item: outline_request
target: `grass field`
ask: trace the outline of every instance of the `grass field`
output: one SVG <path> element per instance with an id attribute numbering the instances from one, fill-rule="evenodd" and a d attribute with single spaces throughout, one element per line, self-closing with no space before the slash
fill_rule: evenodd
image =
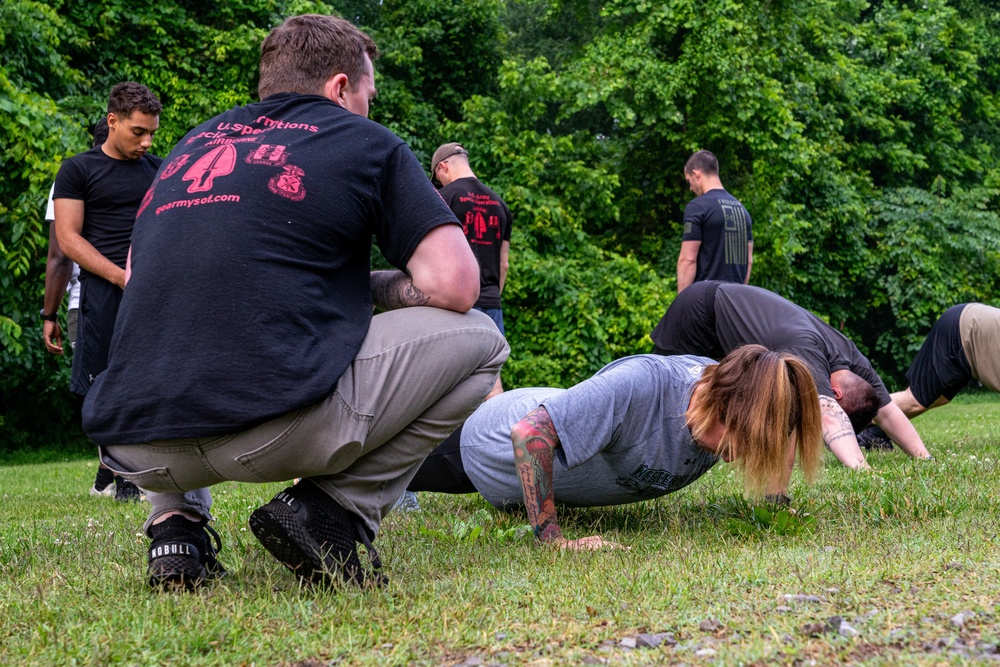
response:
<path id="1" fill-rule="evenodd" d="M 138 534 L 146 507 L 86 496 L 95 469 L 91 460 L 0 467 L 0 617 L 0 665 L 450 665 L 681 664 L 894 665 L 983 664 L 1000 659 L 1000 551 L 997 544 L 1000 443 L 1000 400 L 976 393 L 915 421 L 936 461 L 917 463 L 900 452 L 869 454 L 874 473 L 851 473 L 828 456 L 825 474 L 814 488 L 793 482 L 795 515 L 743 502 L 737 478 L 724 463 L 684 491 L 650 503 L 564 513 L 568 537 L 597 533 L 632 546 L 630 551 L 571 553 L 540 547 L 518 529 L 527 518 L 496 513 L 476 497 L 421 494 L 422 512 L 389 516 L 376 542 L 392 583 L 382 591 L 300 589 L 294 578 L 262 549 L 246 526 L 247 515 L 282 487 L 226 484 L 216 488 L 216 526 L 225 543 L 220 558 L 232 574 L 197 594 L 154 594 L 144 583 L 146 538 Z"/>

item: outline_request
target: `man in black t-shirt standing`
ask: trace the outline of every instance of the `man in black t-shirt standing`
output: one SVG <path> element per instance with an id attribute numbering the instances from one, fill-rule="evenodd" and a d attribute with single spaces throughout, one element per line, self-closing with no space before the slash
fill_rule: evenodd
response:
<path id="1" fill-rule="evenodd" d="M 71 391 L 82 396 L 87 394 L 95 378 L 107 367 L 108 353 L 125 282 L 125 268 L 132 231 L 137 212 L 162 160 L 148 153 L 159 122 L 162 106 L 154 94 L 145 86 L 131 81 L 115 85 L 110 92 L 107 111 L 108 137 L 104 143 L 65 161 L 58 171 L 53 193 L 56 239 L 64 254 L 80 266 L 80 306 L 72 367 Z M 141 494 L 134 484 L 120 477 L 116 481 L 116 500 L 137 500 Z M 93 488 L 98 492 L 108 484 L 107 471 L 101 467 Z M 41 314 L 44 319 L 55 318 L 57 309 Z"/>
<path id="2" fill-rule="evenodd" d="M 719 359 L 742 345 L 759 344 L 773 351 L 793 353 L 805 362 L 814 378 L 819 395 L 824 440 L 840 461 L 851 468 L 868 468 L 855 434 L 874 420 L 912 457 L 925 459 L 930 457 L 920 437 L 904 414 L 892 402 L 886 388 L 868 360 L 848 338 L 810 312 L 770 291 L 758 287 L 715 281 L 703 281 L 693 285 L 676 297 L 650 336 L 654 343 L 654 354 L 696 354 Z"/>
<path id="3" fill-rule="evenodd" d="M 474 307 L 490 316 L 496 324 L 501 333 L 505 334 L 501 297 L 508 269 L 512 216 L 506 204 L 497 194 L 478 179 L 470 166 L 468 152 L 460 143 L 445 143 L 434 152 L 431 163 L 432 180 L 441 185 L 440 194 L 458 218 L 467 239 L 480 267 L 480 296 Z M 503 391 L 500 378 L 488 399 Z"/>
<path id="4" fill-rule="evenodd" d="M 292 16 L 266 36 L 260 52 L 259 102 L 230 109 L 192 129 L 168 155 L 139 211 L 132 237 L 130 269 L 106 371 L 98 377 L 83 406 L 84 429 L 101 447 L 102 460 L 146 489 L 152 507 L 144 528 L 150 539 L 147 575 L 152 587 L 194 586 L 223 574 L 210 528 L 212 497 L 207 487 L 225 481 L 260 483 L 302 478 L 250 514 L 249 526 L 264 548 L 305 582 L 324 584 L 336 579 L 378 585 L 384 581 L 372 539 L 427 454 L 473 412 L 493 386 L 508 352 L 506 341 L 486 315 L 469 311 L 479 296 L 478 267 L 454 215 L 433 188 L 409 147 L 389 130 L 366 117 L 376 92 L 373 62 L 378 53 L 373 41 L 349 22 L 327 15 Z M 400 270 L 369 271 L 373 234 L 384 257 Z M 365 544 L 373 569 L 361 566 L 357 543 Z M 386 312 L 373 316 L 373 304 Z"/>
<path id="5" fill-rule="evenodd" d="M 750 215 L 740 202 L 725 190 L 719 177 L 719 166 L 715 155 L 702 149 L 691 155 L 684 168 L 684 174 L 692 192 L 698 196 L 685 207 L 683 237 L 677 264 L 677 288 L 679 293 L 695 281 L 712 280 L 748 284 L 751 272 L 753 244 Z"/>

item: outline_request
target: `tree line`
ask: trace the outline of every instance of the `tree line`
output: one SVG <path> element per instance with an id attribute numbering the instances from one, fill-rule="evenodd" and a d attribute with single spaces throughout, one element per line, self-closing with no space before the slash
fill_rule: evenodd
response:
<path id="1" fill-rule="evenodd" d="M 383 52 L 375 68 L 379 93 L 370 115 L 407 141 L 424 164 L 438 144 L 463 141 L 479 177 L 504 196 L 516 219 L 504 308 L 512 355 L 503 372 L 506 386 L 573 384 L 614 358 L 651 349 L 646 336 L 673 298 L 683 207 L 690 197 L 681 169 L 689 153 L 701 148 L 717 153 L 725 187 L 744 202 L 754 219 L 753 281 L 828 318 L 871 357 L 891 388 L 898 388 L 902 374 L 933 321 L 950 305 L 968 300 L 992 303 L 1000 282 L 1000 96 L 1000 15 L 988 0 L 608 0 L 346 0 L 326 3 L 303 0 L 166 0 L 155 3 L 9 0 L 0 7 L 0 335 L 0 447 L 17 449 L 75 430 L 66 360 L 45 353 L 38 321 L 48 236 L 44 202 L 61 160 L 89 147 L 89 129 L 103 113 L 108 89 L 121 80 L 140 81 L 157 93 L 165 107 L 152 152 L 163 155 L 193 126 L 223 109 L 256 99 L 256 60 L 262 38 L 288 14 L 337 13 L 369 31 Z"/>

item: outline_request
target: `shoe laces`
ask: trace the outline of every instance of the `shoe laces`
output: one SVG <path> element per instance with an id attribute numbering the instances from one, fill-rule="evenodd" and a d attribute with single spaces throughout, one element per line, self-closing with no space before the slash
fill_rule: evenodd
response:
<path id="1" fill-rule="evenodd" d="M 214 540 L 214 546 L 211 538 L 206 540 L 207 548 L 210 556 L 214 558 L 222 549 L 222 543 L 219 534 L 206 522 L 201 526 Z"/>
<path id="2" fill-rule="evenodd" d="M 377 551 L 369 539 L 367 529 L 362 519 L 352 513 L 354 528 L 360 542 L 364 545 L 373 568 L 377 570 L 382 568 L 382 563 Z"/>

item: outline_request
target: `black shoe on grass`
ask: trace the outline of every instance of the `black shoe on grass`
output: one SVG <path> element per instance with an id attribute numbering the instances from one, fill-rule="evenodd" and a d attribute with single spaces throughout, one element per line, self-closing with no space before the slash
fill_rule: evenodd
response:
<path id="1" fill-rule="evenodd" d="M 367 529 L 360 518 L 344 508 L 307 479 L 279 493 L 267 504 L 253 512 L 248 521 L 252 531 L 265 548 L 304 582 L 325 585 L 341 580 L 365 587 L 378 587 L 387 584 L 387 578 L 380 572 L 381 562 L 370 540 Z M 358 556 L 357 545 L 359 541 L 366 547 L 373 569 L 365 571 Z"/>
<path id="2" fill-rule="evenodd" d="M 207 525 L 207 521 L 194 522 L 182 516 L 172 516 L 159 524 L 153 525 L 150 529 L 152 540 L 149 551 L 148 574 L 150 586 L 160 589 L 179 588 L 190 590 L 202 584 L 205 580 L 216 579 L 226 574 L 226 570 L 216 558 L 216 554 L 221 550 L 221 541 L 217 533 Z"/>
<path id="3" fill-rule="evenodd" d="M 878 450 L 891 451 L 894 446 L 892 442 L 884 431 L 876 425 L 870 425 L 859 433 L 857 436 L 859 446 L 867 450 Z"/>
<path id="4" fill-rule="evenodd" d="M 125 478 L 119 476 L 115 476 L 115 500 L 121 502 L 139 502 L 145 500 L 145 495 L 139 487 Z"/>

